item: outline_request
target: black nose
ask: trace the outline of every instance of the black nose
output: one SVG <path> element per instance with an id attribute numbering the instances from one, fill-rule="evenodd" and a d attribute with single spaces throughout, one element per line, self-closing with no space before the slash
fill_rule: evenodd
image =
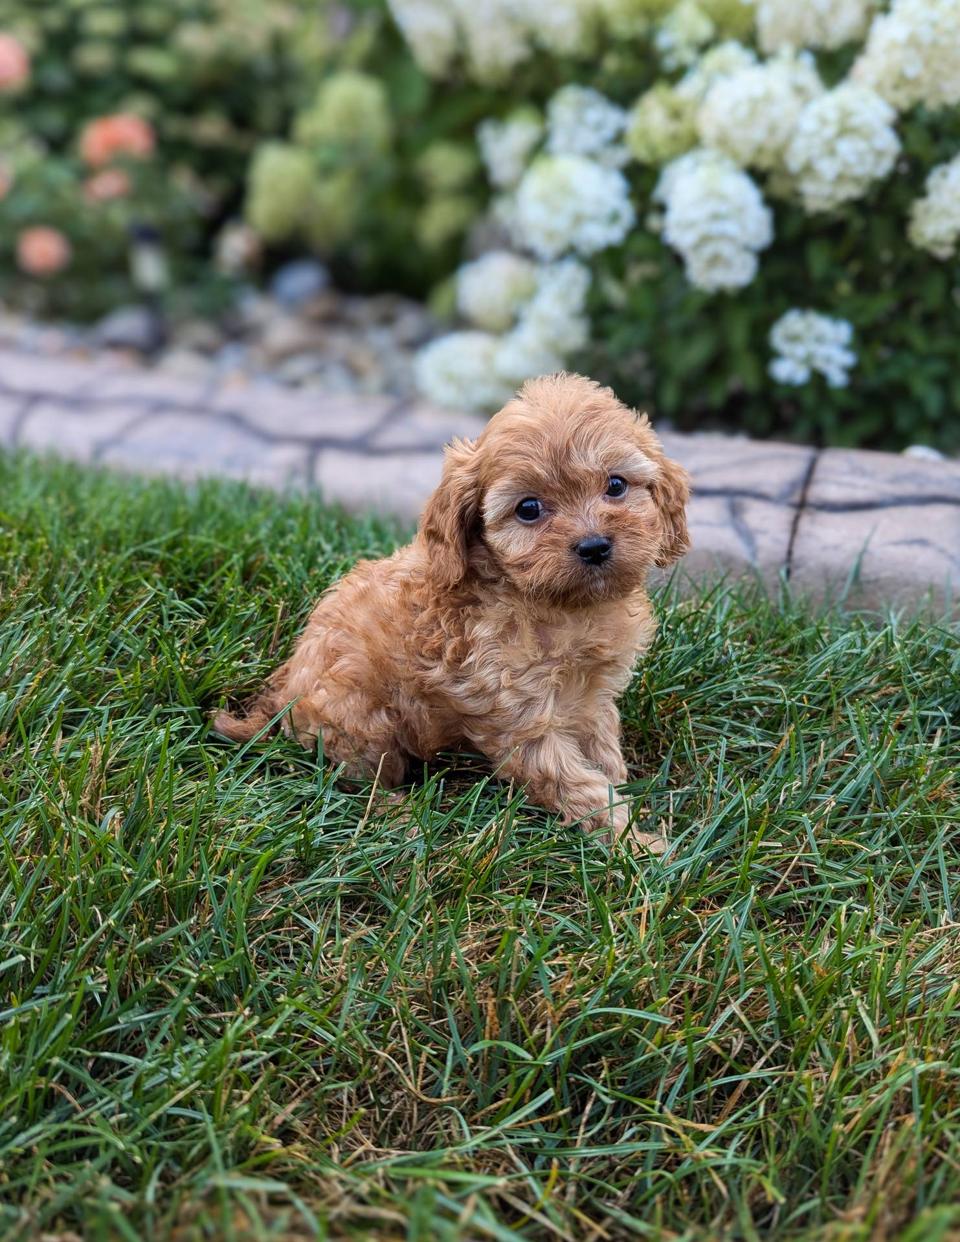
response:
<path id="1" fill-rule="evenodd" d="M 575 545 L 575 551 L 584 562 L 595 566 L 600 565 L 610 557 L 613 545 L 610 539 L 602 536 L 594 535 L 583 539 Z"/>

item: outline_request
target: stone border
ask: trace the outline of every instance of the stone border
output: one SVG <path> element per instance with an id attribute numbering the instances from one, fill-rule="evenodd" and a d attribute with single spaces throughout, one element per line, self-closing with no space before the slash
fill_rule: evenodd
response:
<path id="1" fill-rule="evenodd" d="M 279 489 L 317 487 L 327 499 L 352 510 L 377 509 L 412 521 L 440 476 L 442 445 L 455 436 L 475 436 L 485 424 L 482 418 L 384 397 L 302 394 L 269 382 L 246 384 L 175 379 L 107 356 L 90 363 L 0 349 L 0 446 L 16 446 L 133 471 L 191 479 L 219 475 Z M 843 593 L 850 603 L 871 608 L 927 602 L 938 610 L 954 605 L 960 592 L 960 464 L 865 451 L 827 450 L 722 436 L 663 434 L 665 449 L 691 471 L 695 486 L 689 512 L 693 548 L 682 565 L 686 576 L 695 579 L 721 571 L 736 575 L 752 574 L 771 587 L 785 577 L 803 593 L 818 597 Z"/>

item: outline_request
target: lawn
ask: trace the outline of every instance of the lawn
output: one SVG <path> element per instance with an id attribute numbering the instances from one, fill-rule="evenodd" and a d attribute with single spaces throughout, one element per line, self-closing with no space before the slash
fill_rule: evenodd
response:
<path id="1" fill-rule="evenodd" d="M 808 613 L 788 599 L 719 587 L 689 601 L 661 597 L 662 632 L 625 701 L 626 749 L 643 818 L 670 834 L 664 859 L 638 859 L 560 826 L 463 756 L 421 773 L 401 802 L 337 787 L 317 759 L 283 738 L 238 750 L 209 734 L 206 717 L 228 691 L 252 689 L 292 638 L 317 592 L 359 556 L 385 553 L 404 532 L 378 521 L 353 521 L 302 498 L 279 500 L 234 486 L 148 484 L 0 457 L 0 925 L 0 1236 L 11 1239 L 488 1238 L 946 1240 L 960 1236 L 960 645 L 956 629 L 904 619 Z"/>

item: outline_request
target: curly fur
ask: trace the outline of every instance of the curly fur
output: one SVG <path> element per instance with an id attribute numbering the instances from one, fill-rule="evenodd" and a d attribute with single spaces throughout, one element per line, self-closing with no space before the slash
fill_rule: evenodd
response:
<path id="1" fill-rule="evenodd" d="M 611 787 L 626 780 L 616 701 L 656 631 L 645 587 L 648 569 L 671 563 L 689 547 L 685 513 L 689 482 L 683 469 L 665 457 L 647 419 L 622 405 L 610 390 L 579 376 L 561 374 L 530 381 L 473 442 L 457 441 L 447 451 L 442 480 L 427 504 L 414 542 L 384 560 L 361 562 L 320 598 L 292 654 L 241 718 L 221 711 L 214 729 L 235 740 L 249 740 L 284 710 L 283 727 L 308 747 L 321 738 L 325 755 L 351 775 L 399 785 L 411 758 L 426 759 L 462 744 L 486 755 L 499 775 L 524 784 L 531 798 L 569 821 L 621 833 L 629 823 L 629 807 L 613 800 Z M 587 566 L 573 548 L 579 540 L 598 533 L 613 541 L 612 557 L 601 567 Z M 545 515 L 530 525 L 516 519 L 516 504 L 529 495 L 542 500 Z M 621 475 L 630 486 L 620 500 L 605 496 L 609 476 Z"/>

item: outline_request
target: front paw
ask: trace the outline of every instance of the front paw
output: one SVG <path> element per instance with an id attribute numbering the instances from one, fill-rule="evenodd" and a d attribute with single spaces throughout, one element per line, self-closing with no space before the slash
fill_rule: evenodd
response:
<path id="1" fill-rule="evenodd" d="M 669 842 L 665 836 L 642 831 L 637 824 L 631 824 L 631 805 L 621 802 L 591 816 L 584 823 L 584 827 L 596 834 L 608 845 L 620 842 L 638 856 L 652 855 L 661 855 L 666 852 Z"/>
<path id="2" fill-rule="evenodd" d="M 617 800 L 604 808 L 594 808 L 588 816 L 583 817 L 582 824 L 585 830 L 598 835 L 609 844 L 628 830 L 630 815 L 630 809 L 628 804 Z"/>
<path id="3" fill-rule="evenodd" d="M 665 853 L 669 844 L 668 839 L 662 835 L 643 832 L 634 825 L 629 827 L 623 838 L 624 844 L 628 846 L 634 854 L 639 855 L 651 854 L 656 855 L 661 855 Z"/>

